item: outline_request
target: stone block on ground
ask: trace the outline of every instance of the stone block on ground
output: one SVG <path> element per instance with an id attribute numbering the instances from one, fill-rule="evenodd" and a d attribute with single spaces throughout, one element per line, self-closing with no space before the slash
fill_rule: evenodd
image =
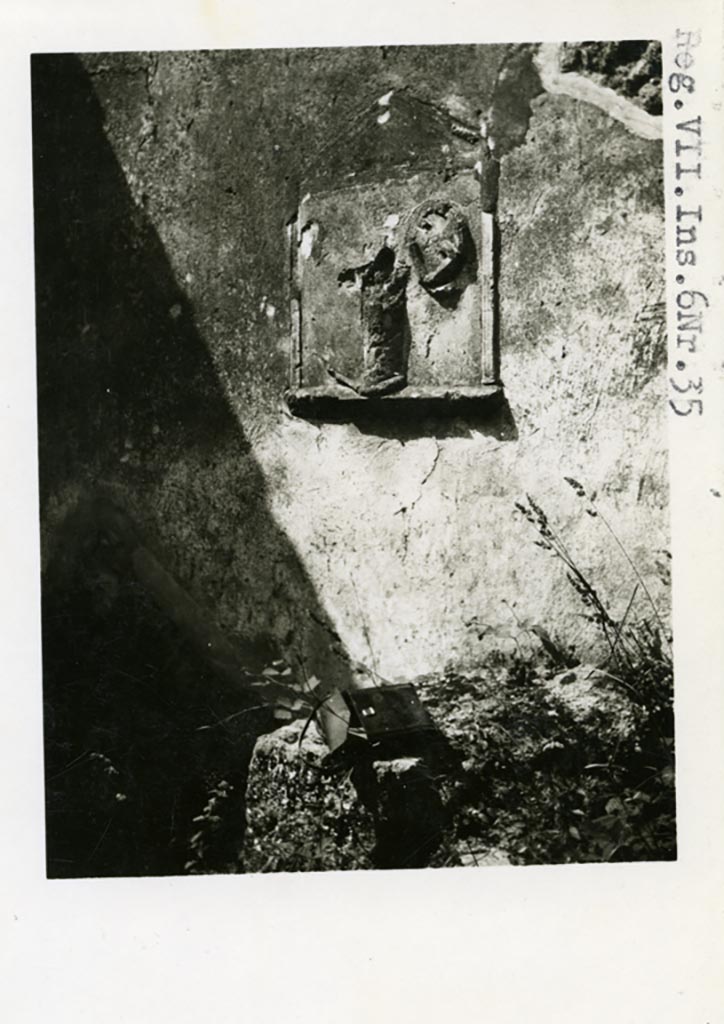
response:
<path id="1" fill-rule="evenodd" d="M 604 671 L 590 664 L 583 664 L 558 674 L 544 683 L 547 692 L 562 702 L 580 724 L 603 728 L 614 737 L 624 740 L 632 735 L 637 724 L 633 704 L 622 691 L 613 677 Z"/>
<path id="2" fill-rule="evenodd" d="M 350 869 L 372 867 L 366 852 L 374 843 L 370 817 L 360 804 L 348 773 L 330 775 L 323 770 L 322 761 L 329 751 L 315 723 L 297 720 L 258 739 L 250 765 L 247 787 L 247 826 L 243 855 L 244 870 L 248 872 Z"/>

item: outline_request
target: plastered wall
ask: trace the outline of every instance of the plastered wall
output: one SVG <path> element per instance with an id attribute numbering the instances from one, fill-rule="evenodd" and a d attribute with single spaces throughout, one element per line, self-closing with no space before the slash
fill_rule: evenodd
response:
<path id="1" fill-rule="evenodd" d="M 599 641 L 560 565 L 534 543 L 537 536 L 513 508 L 528 492 L 544 509 L 615 615 L 622 615 L 637 581 L 600 519 L 589 516 L 563 476 L 582 481 L 608 519 L 664 612 L 668 601 L 655 564 L 668 544 L 667 475 L 664 400 L 662 144 L 638 136 L 594 104 L 533 88 L 535 65 L 525 63 L 527 130 L 502 154 L 498 212 L 500 231 L 500 364 L 509 412 L 488 422 L 415 423 L 403 429 L 308 422 L 291 416 L 282 402 L 290 357 L 284 226 L 294 203 L 297 171 L 362 102 L 403 84 L 458 116 L 473 120 L 489 107 L 507 48 L 465 46 L 421 52 L 406 48 L 279 52 L 105 55 L 50 58 L 35 67 L 38 289 L 39 373 L 43 554 L 50 564 L 66 517 L 83 494 L 100 485 L 109 488 L 141 524 L 170 569 L 227 632 L 241 642 L 269 636 L 315 675 L 349 675 L 330 647 L 335 632 L 350 655 L 393 680 L 479 663 L 492 646 L 510 648 L 536 624 L 585 657 L 596 655 Z M 632 614 L 649 612 L 640 593 Z"/>

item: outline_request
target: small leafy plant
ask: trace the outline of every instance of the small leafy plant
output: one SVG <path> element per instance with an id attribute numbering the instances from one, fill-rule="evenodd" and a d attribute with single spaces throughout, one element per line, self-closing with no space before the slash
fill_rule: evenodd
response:
<path id="1" fill-rule="evenodd" d="M 567 578 L 582 600 L 585 617 L 600 630 L 610 651 L 603 668 L 608 687 L 626 696 L 633 708 L 635 732 L 606 757 L 583 767 L 588 777 L 596 781 L 586 796 L 592 813 L 583 815 L 581 824 L 568 828 L 572 837 L 603 858 L 667 858 L 675 855 L 674 733 L 672 639 L 643 576 L 592 495 L 574 477 L 563 478 L 582 502 L 584 514 L 601 523 L 631 569 L 633 588 L 623 615 L 617 619 L 611 612 L 599 590 L 578 565 L 564 539 L 537 502 L 528 495 L 526 503 L 516 503 L 517 510 L 535 528 L 539 536 L 535 543 L 563 563 Z M 638 591 L 643 592 L 650 615 L 631 622 L 631 613 Z M 665 566 L 664 579 L 671 579 Z"/>

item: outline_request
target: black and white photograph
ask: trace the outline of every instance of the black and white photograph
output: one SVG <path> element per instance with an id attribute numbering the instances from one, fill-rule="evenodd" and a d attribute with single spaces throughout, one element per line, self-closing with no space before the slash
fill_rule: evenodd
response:
<path id="1" fill-rule="evenodd" d="M 2 372 L 0 396 L 2 714 L 0 718 L 0 947 L 3 951 L 2 1022 L 72 1024 L 369 1024 L 722 1024 L 724 788 L 724 272 L 723 0 L 538 0 L 395 0 L 343 6 L 330 0 L 123 0 L 9 0 L 0 6 Z"/>
<path id="2" fill-rule="evenodd" d="M 661 42 L 626 41 L 55 54 L 32 56 L 32 114 L 42 590 L 42 635 L 47 873 L 49 878 L 539 865 L 676 859 L 676 822 L 667 415 Z"/>

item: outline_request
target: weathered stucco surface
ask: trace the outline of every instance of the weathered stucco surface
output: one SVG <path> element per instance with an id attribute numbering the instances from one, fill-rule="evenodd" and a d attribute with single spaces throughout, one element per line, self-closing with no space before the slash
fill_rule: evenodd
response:
<path id="1" fill-rule="evenodd" d="M 589 517 L 562 477 L 579 479 L 596 498 L 657 599 L 665 600 L 654 568 L 659 550 L 668 546 L 666 443 L 663 395 L 663 197 L 660 143 L 640 139 L 598 109 L 565 96 L 537 96 L 525 141 L 502 158 L 500 184 L 500 359 L 509 413 L 487 423 L 415 424 L 404 429 L 306 422 L 284 408 L 290 341 L 284 235 L 299 168 L 360 104 L 400 84 L 468 119 L 487 109 L 506 47 L 438 48 L 423 56 L 407 48 L 56 57 L 36 99 L 49 105 L 47 155 L 63 210 L 49 192 L 44 234 L 62 233 L 63 260 L 49 246 L 39 300 L 39 326 L 57 340 L 39 360 L 45 558 L 52 556 L 63 516 L 85 489 L 107 484 L 156 541 L 170 569 L 233 637 L 269 637 L 304 657 L 308 671 L 345 677 L 343 663 L 328 651 L 335 630 L 351 656 L 391 679 L 408 679 L 452 665 L 462 668 L 536 624 L 587 654 L 596 640 L 561 566 L 536 546 L 530 526 L 514 513 L 514 502 L 532 494 L 616 613 L 622 615 L 636 580 L 600 520 Z"/>

